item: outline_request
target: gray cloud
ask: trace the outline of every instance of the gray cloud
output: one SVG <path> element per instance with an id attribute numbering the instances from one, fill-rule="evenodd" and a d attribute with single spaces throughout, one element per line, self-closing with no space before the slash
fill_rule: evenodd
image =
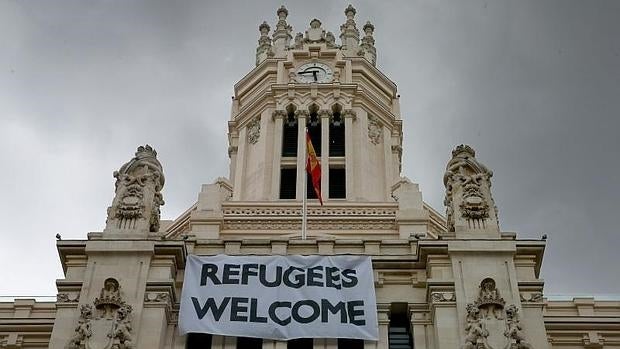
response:
<path id="1" fill-rule="evenodd" d="M 278 2 L 130 1 L 28 1 L 6 0 L 0 3 L 0 171 L 2 238 L 0 263 L 13 266 L 0 271 L 4 294 L 55 294 L 54 279 L 62 277 L 53 238 L 58 231 L 66 238 L 85 238 L 87 232 L 102 230 L 113 193 L 112 171 L 130 158 L 138 144 L 151 143 L 158 151 L 166 173 L 164 217 L 173 219 L 195 201 L 201 184 L 228 174 L 226 131 L 233 85 L 253 67 L 258 24 L 266 19 L 273 27 Z M 399 86 L 405 136 L 403 173 L 421 186 L 425 200 L 441 212 L 443 195 L 442 173 L 453 146 L 465 142 L 475 146 L 480 160 L 494 170 L 493 188 L 503 230 L 518 232 L 521 238 L 536 238 L 546 232 L 550 237 L 543 267 L 547 293 L 618 293 L 620 281 L 609 275 L 617 275 L 619 238 L 615 222 L 620 194 L 618 182 L 620 89 L 619 3 L 615 1 L 544 1 L 495 2 L 483 1 L 356 2 L 358 26 L 370 19 L 375 25 L 379 68 Z M 310 19 L 319 17 L 326 29 L 337 33 L 347 2 L 319 1 L 287 3 L 294 31 L 304 31 Z"/>

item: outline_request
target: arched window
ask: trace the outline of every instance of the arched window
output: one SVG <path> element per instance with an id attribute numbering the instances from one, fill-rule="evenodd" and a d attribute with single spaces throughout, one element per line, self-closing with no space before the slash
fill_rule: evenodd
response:
<path id="1" fill-rule="evenodd" d="M 315 105 L 311 105 L 309 108 L 309 116 L 307 122 L 308 133 L 310 137 L 315 151 L 317 156 L 321 156 L 321 127 L 319 115 L 318 116 L 319 107 Z"/>
<path id="2" fill-rule="evenodd" d="M 286 108 L 287 112 L 287 115 L 283 123 L 282 155 L 284 157 L 293 157 L 297 156 L 297 149 L 298 129 L 297 120 L 295 117 L 296 106 L 290 105 Z"/>
<path id="3" fill-rule="evenodd" d="M 332 116 L 329 127 L 329 156 L 339 157 L 341 156 L 345 156 L 345 128 L 344 121 L 342 117 L 342 109 L 339 104 L 335 104 L 332 108 Z"/>

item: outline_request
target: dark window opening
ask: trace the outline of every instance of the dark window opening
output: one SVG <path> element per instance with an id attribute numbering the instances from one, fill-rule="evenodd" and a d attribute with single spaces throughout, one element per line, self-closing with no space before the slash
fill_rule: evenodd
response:
<path id="1" fill-rule="evenodd" d="M 311 338 L 298 338 L 300 339 L 295 339 L 287 341 L 287 349 L 313 349 L 313 339 Z"/>
<path id="2" fill-rule="evenodd" d="M 340 112 L 335 111 L 329 126 L 329 156 L 345 156 L 345 127 Z"/>
<path id="3" fill-rule="evenodd" d="M 296 199 L 296 168 L 282 168 L 280 174 L 280 199 Z"/>
<path id="4" fill-rule="evenodd" d="M 338 341 L 338 349 L 363 349 L 364 347 L 364 341 L 360 339 L 339 338 Z"/>
<path id="5" fill-rule="evenodd" d="M 334 198 L 336 199 L 341 198 L 346 198 L 346 172 L 344 168 L 329 168 L 329 198 Z"/>
<path id="6" fill-rule="evenodd" d="M 298 130 L 297 120 L 294 115 L 294 111 L 289 111 L 288 116 L 284 119 L 283 128 L 282 153 L 282 157 L 293 157 L 297 156 L 297 152 Z"/>
<path id="7" fill-rule="evenodd" d="M 236 348 L 237 349 L 262 349 L 263 338 L 240 337 L 237 337 Z"/>
<path id="8" fill-rule="evenodd" d="M 321 128 L 320 119 L 317 111 L 318 107 L 311 108 L 307 124 L 308 132 L 314 149 L 317 156 L 321 156 Z"/>
<path id="9" fill-rule="evenodd" d="M 408 308 L 407 303 L 394 303 L 391 305 L 390 316 L 390 320 L 388 334 L 389 349 L 413 349 L 413 343 L 410 329 L 411 327 L 408 315 Z"/>
<path id="10" fill-rule="evenodd" d="M 186 345 L 186 349 L 210 349 L 212 344 L 212 335 L 203 333 L 189 333 L 187 337 Z"/>

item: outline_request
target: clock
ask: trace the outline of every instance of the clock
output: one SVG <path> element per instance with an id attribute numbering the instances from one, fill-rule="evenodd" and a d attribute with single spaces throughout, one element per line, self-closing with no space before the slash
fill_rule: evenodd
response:
<path id="1" fill-rule="evenodd" d="M 307 63 L 300 66 L 297 70 L 297 80 L 302 83 L 326 83 L 332 81 L 333 77 L 333 72 L 331 68 L 327 65 L 322 63 Z"/>

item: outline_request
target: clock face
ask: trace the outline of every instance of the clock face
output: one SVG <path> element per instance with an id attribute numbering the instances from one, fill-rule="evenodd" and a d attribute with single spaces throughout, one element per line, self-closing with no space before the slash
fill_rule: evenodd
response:
<path id="1" fill-rule="evenodd" d="M 304 83 L 326 83 L 332 81 L 333 77 L 333 72 L 331 68 L 327 65 L 322 63 L 307 63 L 300 66 L 297 70 L 297 81 Z"/>

